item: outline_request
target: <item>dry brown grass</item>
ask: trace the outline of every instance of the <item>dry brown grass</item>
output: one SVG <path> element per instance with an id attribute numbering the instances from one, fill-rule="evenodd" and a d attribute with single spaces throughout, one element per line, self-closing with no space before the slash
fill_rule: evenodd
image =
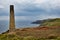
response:
<path id="1" fill-rule="evenodd" d="M 32 36 L 37 38 L 44 37 L 42 38 L 49 37 L 49 35 L 54 34 L 52 35 L 60 36 L 60 30 L 59 32 L 60 28 L 60 27 L 38 27 L 34 28 L 24 28 L 16 30 L 14 33 L 19 36 L 22 37 Z"/>

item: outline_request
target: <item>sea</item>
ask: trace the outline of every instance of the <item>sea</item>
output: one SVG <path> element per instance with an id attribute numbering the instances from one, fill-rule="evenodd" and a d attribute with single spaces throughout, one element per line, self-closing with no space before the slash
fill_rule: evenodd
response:
<path id="1" fill-rule="evenodd" d="M 15 28 L 17 29 L 21 28 L 25 28 L 36 27 L 40 25 L 38 24 L 32 24 L 32 21 L 15 21 Z M 8 29 L 9 31 L 9 26 L 10 22 L 8 21 L 3 20 L 1 21 L 0 22 L 0 34 L 7 31 Z"/>

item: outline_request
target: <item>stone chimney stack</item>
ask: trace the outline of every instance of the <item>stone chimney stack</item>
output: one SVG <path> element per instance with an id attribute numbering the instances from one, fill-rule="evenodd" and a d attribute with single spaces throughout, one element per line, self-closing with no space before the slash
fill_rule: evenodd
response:
<path id="1" fill-rule="evenodd" d="M 11 32 L 15 31 L 15 22 L 14 11 L 14 5 L 10 5 L 10 21 L 9 25 L 10 23 L 9 28 L 9 32 Z"/>

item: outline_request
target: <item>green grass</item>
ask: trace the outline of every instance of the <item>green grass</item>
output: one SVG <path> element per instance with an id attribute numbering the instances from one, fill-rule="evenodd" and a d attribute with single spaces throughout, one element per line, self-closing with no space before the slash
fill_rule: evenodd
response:
<path id="1" fill-rule="evenodd" d="M 0 34 L 0 40 L 20 40 L 23 39 L 13 34 Z"/>
<path id="2" fill-rule="evenodd" d="M 57 19 L 53 19 L 47 20 L 43 23 L 40 25 L 45 26 L 60 26 L 60 18 L 55 18 Z"/>
<path id="3" fill-rule="evenodd" d="M 0 40 L 60 40 L 60 37 L 54 37 L 42 38 L 35 38 L 32 36 L 22 37 L 24 38 L 20 37 L 16 36 L 18 35 L 10 34 L 0 34 Z"/>

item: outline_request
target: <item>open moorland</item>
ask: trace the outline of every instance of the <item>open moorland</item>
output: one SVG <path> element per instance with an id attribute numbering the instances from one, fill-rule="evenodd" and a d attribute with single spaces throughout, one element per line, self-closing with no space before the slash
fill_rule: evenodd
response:
<path id="1" fill-rule="evenodd" d="M 23 28 L 17 29 L 13 32 L 8 32 L 8 31 L 1 34 L 0 35 L 0 40 L 60 40 L 60 18 L 55 18 L 57 19 L 51 19 L 47 20 L 49 19 L 44 20 L 44 22 L 40 24 L 40 26 L 32 28 Z"/>

